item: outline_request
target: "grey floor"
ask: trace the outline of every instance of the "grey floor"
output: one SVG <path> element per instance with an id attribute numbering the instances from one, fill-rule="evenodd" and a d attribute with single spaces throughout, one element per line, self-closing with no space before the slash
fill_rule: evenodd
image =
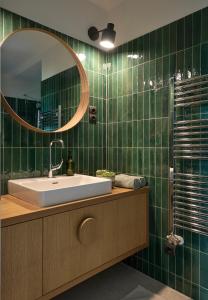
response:
<path id="1" fill-rule="evenodd" d="M 153 279 L 134 269 L 126 265 L 121 263 L 91 278 L 59 296 L 53 299 L 56 300 L 123 300 L 165 300 L 163 299 L 172 300 L 186 300 L 191 299 L 170 288 Z"/>

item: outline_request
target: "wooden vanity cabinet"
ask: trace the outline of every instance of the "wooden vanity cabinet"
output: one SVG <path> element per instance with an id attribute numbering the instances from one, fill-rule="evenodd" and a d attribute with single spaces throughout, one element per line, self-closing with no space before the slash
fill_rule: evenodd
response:
<path id="1" fill-rule="evenodd" d="M 110 260 L 117 255 L 115 244 L 116 230 L 116 222 L 115 218 L 116 210 L 116 204 L 114 200 L 113 202 L 103 203 L 48 217 L 44 218 L 43 225 L 43 282 L 43 290 L 44 294 L 74 279 L 80 275 L 84 274 Z M 86 221 L 92 220 L 91 224 Z"/>
<path id="2" fill-rule="evenodd" d="M 1 233 L 1 295 L 0 300 L 28 300 L 37 299 L 42 296 L 42 219 L 31 221 L 18 224 L 2 228 Z"/>
<path id="3" fill-rule="evenodd" d="M 144 188 L 138 191 L 131 191 L 123 189 L 114 190 L 113 194 L 79 201 L 65 205 L 61 205 L 51 208 L 37 209 L 31 208 L 31 215 L 27 214 L 21 215 L 19 206 L 18 217 L 3 220 L 1 231 L 2 237 L 2 251 L 1 255 L 2 263 L 2 300 L 42 300 L 50 299 L 73 286 L 148 246 L 148 188 Z M 17 205 L 18 199 L 13 204 Z"/>

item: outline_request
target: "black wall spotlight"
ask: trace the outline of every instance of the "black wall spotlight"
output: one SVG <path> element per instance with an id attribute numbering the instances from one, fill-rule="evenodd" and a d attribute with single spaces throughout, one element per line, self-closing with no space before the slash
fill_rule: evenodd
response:
<path id="1" fill-rule="evenodd" d="M 114 44 L 115 40 L 116 32 L 114 29 L 114 24 L 112 23 L 108 23 L 106 28 L 102 30 L 98 31 L 99 30 L 95 27 L 94 26 L 89 28 L 88 33 L 89 38 L 94 41 L 96 41 L 99 37 L 99 33 L 102 32 L 102 36 L 101 38 L 100 45 L 105 48 L 110 49 L 114 48 Z"/>

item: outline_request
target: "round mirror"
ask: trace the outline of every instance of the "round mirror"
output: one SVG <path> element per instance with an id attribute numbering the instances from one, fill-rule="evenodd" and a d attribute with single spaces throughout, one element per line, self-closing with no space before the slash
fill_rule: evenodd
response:
<path id="1" fill-rule="evenodd" d="M 50 132 L 61 132 L 69 129 L 75 126 L 82 118 L 89 104 L 89 89 L 86 75 L 81 63 L 76 53 L 61 39 L 53 34 L 41 29 L 22 29 L 14 32 L 7 37 L 1 45 L 1 97 L 2 103 L 6 111 L 16 120 L 22 125 L 32 130 L 45 133 Z"/>

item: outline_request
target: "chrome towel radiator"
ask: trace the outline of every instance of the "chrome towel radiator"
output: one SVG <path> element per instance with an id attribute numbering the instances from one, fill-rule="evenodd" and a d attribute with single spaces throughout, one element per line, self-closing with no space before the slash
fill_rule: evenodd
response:
<path id="1" fill-rule="evenodd" d="M 180 228 L 206 235 L 208 236 L 208 75 L 204 75 L 182 80 L 174 80 L 174 99 L 173 134 L 173 229 Z"/>

